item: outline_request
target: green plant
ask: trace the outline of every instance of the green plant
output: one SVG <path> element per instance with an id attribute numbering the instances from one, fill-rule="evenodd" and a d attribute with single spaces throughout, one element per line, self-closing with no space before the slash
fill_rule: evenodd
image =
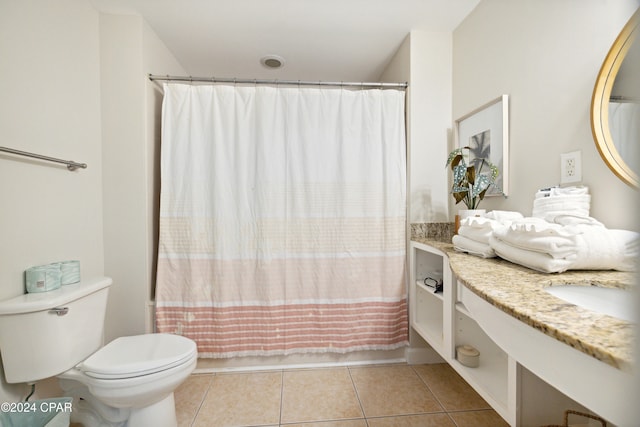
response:
<path id="1" fill-rule="evenodd" d="M 477 209 L 490 186 L 496 186 L 495 181 L 499 173 L 499 169 L 486 158 L 473 158 L 467 165 L 467 160 L 469 156 L 470 147 L 466 147 L 455 149 L 449 155 L 447 160 L 446 167 L 450 165 L 453 172 L 453 183 L 451 192 L 457 204 L 462 201 L 466 205 L 468 209 Z M 488 171 L 483 170 L 487 167 Z"/>

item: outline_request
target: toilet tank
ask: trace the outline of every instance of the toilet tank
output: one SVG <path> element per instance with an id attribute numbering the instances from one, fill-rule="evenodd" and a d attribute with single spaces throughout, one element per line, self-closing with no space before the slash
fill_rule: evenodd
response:
<path id="1" fill-rule="evenodd" d="M 69 285 L 65 285 L 53 291 L 26 294 L 0 302 L 0 351 L 6 379 L 8 383 L 32 382 L 58 375 L 73 367 L 100 348 L 103 344 L 104 321 L 109 287 L 112 282 L 111 278 L 100 277 Z"/>

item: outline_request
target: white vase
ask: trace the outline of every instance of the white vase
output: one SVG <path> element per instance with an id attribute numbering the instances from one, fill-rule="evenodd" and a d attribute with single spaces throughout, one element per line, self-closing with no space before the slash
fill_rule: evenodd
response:
<path id="1" fill-rule="evenodd" d="M 486 214 L 486 210 L 484 209 L 462 209 L 458 211 L 458 213 L 460 220 L 465 219 L 463 218 L 478 216 L 482 217 Z"/>
<path id="2" fill-rule="evenodd" d="M 458 234 L 458 230 L 460 226 L 460 222 L 465 218 L 477 216 L 484 216 L 487 210 L 484 209 L 461 209 L 455 217 L 454 230 L 454 234 Z"/>

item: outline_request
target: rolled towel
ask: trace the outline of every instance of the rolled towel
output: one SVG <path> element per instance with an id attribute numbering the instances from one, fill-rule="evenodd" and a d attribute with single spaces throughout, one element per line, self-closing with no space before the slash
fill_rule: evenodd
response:
<path id="1" fill-rule="evenodd" d="M 484 258 L 492 258 L 496 256 L 496 253 L 488 243 L 486 244 L 470 239 L 458 234 L 453 236 L 452 241 L 453 246 L 456 251 L 467 253 L 476 256 Z"/>

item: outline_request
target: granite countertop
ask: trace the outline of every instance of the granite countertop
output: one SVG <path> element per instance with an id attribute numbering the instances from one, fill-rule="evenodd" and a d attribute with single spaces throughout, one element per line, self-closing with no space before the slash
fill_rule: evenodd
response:
<path id="1" fill-rule="evenodd" d="M 566 302 L 544 291 L 545 287 L 569 283 L 581 285 L 594 285 L 606 287 L 627 287 L 634 283 L 634 273 L 611 271 L 569 271 L 558 274 L 541 273 L 499 258 L 485 259 L 455 251 L 451 243 L 426 238 L 415 238 L 411 240 L 437 248 L 447 254 L 452 271 L 461 283 L 473 292 L 499 309 L 534 328 L 595 358 L 619 369 L 630 370 L 633 363 L 633 324 L 629 322 L 585 309 Z"/>

